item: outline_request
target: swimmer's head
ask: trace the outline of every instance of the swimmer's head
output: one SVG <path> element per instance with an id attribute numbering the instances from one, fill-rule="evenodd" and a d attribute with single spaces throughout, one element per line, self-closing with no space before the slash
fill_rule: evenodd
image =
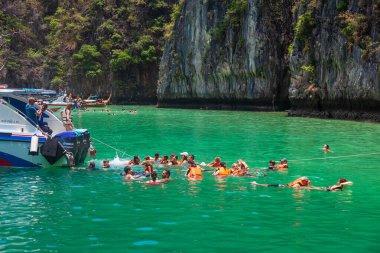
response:
<path id="1" fill-rule="evenodd" d="M 156 181 L 157 177 L 157 173 L 156 172 L 152 172 L 151 177 L 154 182 Z"/>
<path id="2" fill-rule="evenodd" d="M 155 153 L 155 158 L 159 158 L 160 156 L 160 154 L 159 153 Z"/>
<path id="3" fill-rule="evenodd" d="M 165 169 L 166 170 L 163 170 L 162 174 L 162 178 L 169 178 L 170 176 L 170 171 Z"/>
<path id="4" fill-rule="evenodd" d="M 218 164 L 221 160 L 221 158 L 219 157 L 215 157 L 215 162 L 218 162 Z"/>
<path id="5" fill-rule="evenodd" d="M 269 163 L 269 165 L 274 166 L 276 164 L 274 160 L 270 160 Z"/>
<path id="6" fill-rule="evenodd" d="M 221 167 L 225 168 L 226 167 L 226 163 L 225 162 L 221 162 L 220 165 Z"/>
<path id="7" fill-rule="evenodd" d="M 233 163 L 232 166 L 234 168 L 238 167 L 237 163 Z"/>
<path id="8" fill-rule="evenodd" d="M 284 158 L 280 160 L 282 164 L 283 163 L 287 163 L 287 159 L 285 158 Z"/>
<path id="9" fill-rule="evenodd" d="M 124 169 L 125 174 L 130 174 L 131 170 L 131 167 L 129 166 L 125 166 Z"/>
<path id="10" fill-rule="evenodd" d="M 90 161 L 88 164 L 88 168 L 95 168 L 95 162 L 94 161 Z"/>

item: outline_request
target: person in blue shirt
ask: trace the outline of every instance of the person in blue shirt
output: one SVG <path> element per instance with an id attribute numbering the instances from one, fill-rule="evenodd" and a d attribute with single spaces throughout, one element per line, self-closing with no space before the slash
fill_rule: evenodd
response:
<path id="1" fill-rule="evenodd" d="M 38 123 L 38 117 L 40 114 L 40 113 L 34 105 L 35 101 L 35 99 L 34 97 L 30 97 L 28 100 L 28 105 L 27 103 L 25 107 L 26 115 L 31 121 L 37 125 Z"/>

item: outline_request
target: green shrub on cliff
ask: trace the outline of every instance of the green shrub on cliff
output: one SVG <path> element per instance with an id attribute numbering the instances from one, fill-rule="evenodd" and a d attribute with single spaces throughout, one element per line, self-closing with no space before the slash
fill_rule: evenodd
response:
<path id="1" fill-rule="evenodd" d="M 316 24 L 316 21 L 311 11 L 307 11 L 307 12 L 299 16 L 296 24 L 294 30 L 294 37 L 296 41 L 304 41 L 309 38 L 310 38 L 313 28 L 315 28 Z"/>
<path id="2" fill-rule="evenodd" d="M 102 74 L 102 71 L 101 64 L 99 61 L 101 54 L 102 53 L 98 52 L 96 46 L 92 45 L 83 45 L 79 51 L 79 52 L 73 55 L 74 60 L 75 60 L 74 64 L 74 68 L 79 72 L 80 72 L 84 73 L 86 77 L 94 78 Z"/>

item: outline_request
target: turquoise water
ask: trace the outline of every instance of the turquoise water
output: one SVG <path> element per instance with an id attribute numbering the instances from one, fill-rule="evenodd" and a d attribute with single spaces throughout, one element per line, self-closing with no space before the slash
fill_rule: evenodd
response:
<path id="1" fill-rule="evenodd" d="M 118 149 L 117 155 L 122 158 L 137 154 L 143 157 L 158 151 L 162 154 L 179 153 L 185 151 L 195 154 L 198 162 L 210 162 L 217 154 L 230 165 L 239 158 L 246 160 L 250 166 L 255 168 L 266 167 L 269 159 L 288 158 L 290 169 L 286 172 L 270 172 L 264 177 L 262 171 L 257 178 L 216 178 L 205 171 L 203 181 L 189 181 L 183 176 L 184 171 L 179 168 L 172 168 L 173 181 L 161 186 L 148 186 L 138 182 L 125 182 L 119 175 L 121 167 L 105 171 L 70 170 L 57 168 L 30 170 L 0 170 L 0 252 L 241 252 L 294 252 L 298 251 L 319 252 L 380 252 L 379 181 L 380 154 L 368 155 L 379 152 L 380 125 L 370 123 L 300 118 L 289 118 L 283 113 L 269 113 L 160 109 L 152 107 L 137 107 L 138 114 L 122 113 L 122 107 L 113 106 L 110 113 L 98 111 L 75 114 L 74 121 L 77 126 L 89 128 L 93 137 L 111 146 L 94 141 L 98 151 L 97 163 L 106 158 L 113 159 L 117 153 L 111 147 Z M 332 192 L 256 187 L 250 184 L 253 180 L 263 183 L 287 183 L 302 175 L 308 176 L 315 186 L 333 185 L 341 176 L 349 179 L 355 183 L 341 192 Z M 326 155 L 320 149 L 327 142 L 335 152 Z"/>

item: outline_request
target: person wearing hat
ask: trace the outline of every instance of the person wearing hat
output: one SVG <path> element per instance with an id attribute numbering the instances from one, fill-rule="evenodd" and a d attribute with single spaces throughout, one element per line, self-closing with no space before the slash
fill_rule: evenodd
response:
<path id="1" fill-rule="evenodd" d="M 280 164 L 274 167 L 277 169 L 288 169 L 287 159 L 285 158 L 284 158 L 280 160 Z"/>
<path id="2" fill-rule="evenodd" d="M 180 162 L 179 160 L 179 165 L 187 165 L 188 156 L 189 156 L 188 152 L 184 152 L 180 153 L 181 157 Z"/>
<path id="3" fill-rule="evenodd" d="M 287 184 L 260 184 L 255 181 L 252 182 L 253 185 L 267 187 L 284 187 L 301 188 L 310 188 L 311 181 L 305 176 L 298 178 L 295 180 Z"/>

